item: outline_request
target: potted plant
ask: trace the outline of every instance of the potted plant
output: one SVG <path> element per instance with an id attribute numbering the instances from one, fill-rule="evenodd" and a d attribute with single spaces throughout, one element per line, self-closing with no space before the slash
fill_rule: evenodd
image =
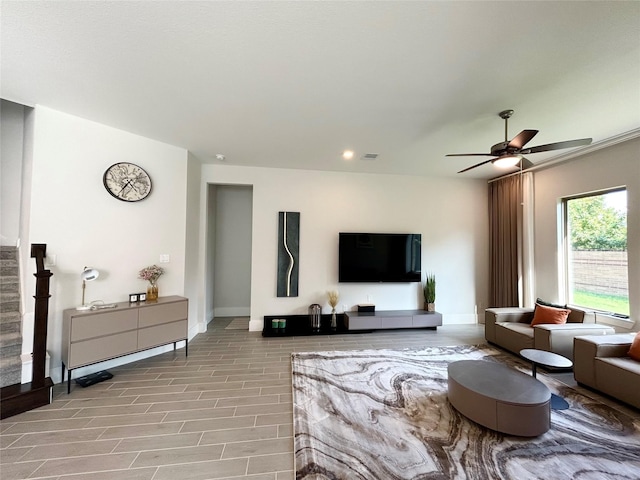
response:
<path id="1" fill-rule="evenodd" d="M 423 286 L 423 290 L 425 305 L 425 310 L 430 311 L 430 312 L 435 311 L 436 285 L 436 281 L 434 273 L 428 273 L 426 276 L 424 285 Z"/>

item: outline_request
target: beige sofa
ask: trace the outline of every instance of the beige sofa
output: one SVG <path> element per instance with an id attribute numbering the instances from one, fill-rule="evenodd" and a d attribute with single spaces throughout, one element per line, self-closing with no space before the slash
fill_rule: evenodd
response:
<path id="1" fill-rule="evenodd" d="M 635 334 L 617 334 L 609 336 L 584 336 L 576 337 L 574 343 L 574 377 L 578 383 L 600 391 L 640 409 L 640 363 L 627 355 Z"/>
<path id="2" fill-rule="evenodd" d="M 595 313 L 575 307 L 568 307 L 571 311 L 565 324 L 549 324 L 530 326 L 534 312 L 534 308 L 493 308 L 485 310 L 485 337 L 488 342 L 499 346 L 517 354 L 523 349 L 532 348 L 553 352 L 573 360 L 573 340 L 576 336 L 587 335 L 607 335 L 616 333 L 613 328 L 595 323 Z"/>

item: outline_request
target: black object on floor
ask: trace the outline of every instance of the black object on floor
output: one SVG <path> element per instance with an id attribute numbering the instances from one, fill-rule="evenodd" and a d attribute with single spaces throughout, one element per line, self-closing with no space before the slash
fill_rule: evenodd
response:
<path id="1" fill-rule="evenodd" d="M 83 387 L 87 387 L 106 380 L 113 378 L 113 374 L 107 371 L 100 371 L 84 376 L 80 377 L 75 380 L 77 384 Z"/>

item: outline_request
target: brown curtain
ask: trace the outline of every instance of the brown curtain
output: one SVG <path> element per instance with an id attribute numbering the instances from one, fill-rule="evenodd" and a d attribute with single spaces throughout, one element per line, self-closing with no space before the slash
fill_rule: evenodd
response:
<path id="1" fill-rule="evenodd" d="M 519 212 L 521 200 L 520 187 L 521 183 L 518 175 L 515 175 L 489 183 L 490 257 L 490 280 L 489 297 L 490 307 L 519 307 L 519 258 L 518 254 L 519 236 Z"/>

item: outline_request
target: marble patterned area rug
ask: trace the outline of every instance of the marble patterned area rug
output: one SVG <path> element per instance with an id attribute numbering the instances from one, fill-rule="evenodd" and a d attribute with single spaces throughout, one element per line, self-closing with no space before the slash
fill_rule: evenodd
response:
<path id="1" fill-rule="evenodd" d="M 225 328 L 225 330 L 248 330 L 249 328 L 249 317 L 237 317 L 232 320 Z"/>
<path id="2" fill-rule="evenodd" d="M 570 404 L 569 410 L 551 412 L 551 429 L 540 437 L 528 438 L 500 434 L 474 423 L 457 412 L 447 400 L 447 364 L 457 360 L 480 359 L 504 363 L 530 374 L 530 366 L 515 357 L 487 346 L 457 346 L 399 350 L 375 350 L 292 353 L 292 365 L 295 465 L 297 479 L 401 480 L 416 479 L 525 480 L 534 479 L 577 480 L 637 479 L 640 475 L 640 415 L 634 417 L 603 404 L 548 376 L 537 375 L 552 391 L 564 397 Z"/>

